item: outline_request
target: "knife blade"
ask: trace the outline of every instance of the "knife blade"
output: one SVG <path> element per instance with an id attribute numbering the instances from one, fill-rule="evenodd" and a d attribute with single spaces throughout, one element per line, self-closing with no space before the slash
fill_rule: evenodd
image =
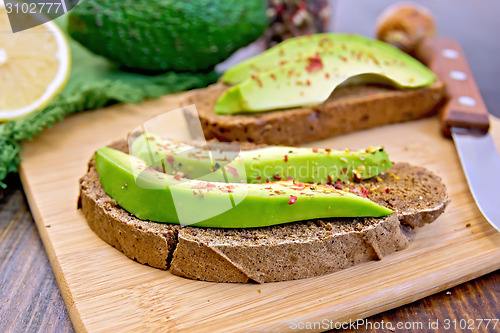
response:
<path id="1" fill-rule="evenodd" d="M 500 188 L 500 156 L 489 131 L 489 125 L 488 112 L 467 62 L 465 54 L 459 44 L 454 40 L 443 37 L 431 37 L 421 42 L 418 46 L 415 55 L 437 74 L 440 80 L 446 84 L 447 99 L 440 114 L 441 128 L 443 135 L 452 137 L 454 142 L 472 195 L 479 209 L 487 221 L 500 232 L 500 210 L 498 196 L 498 192 Z"/>

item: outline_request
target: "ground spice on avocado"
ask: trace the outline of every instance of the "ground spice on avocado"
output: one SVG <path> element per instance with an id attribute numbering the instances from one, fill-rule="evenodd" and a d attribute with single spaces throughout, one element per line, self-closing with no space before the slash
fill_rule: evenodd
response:
<path id="1" fill-rule="evenodd" d="M 324 66 L 323 65 L 322 60 L 319 53 L 317 53 L 312 57 L 307 58 L 308 64 L 306 67 L 307 72 L 309 73 L 323 69 Z"/>
<path id="2" fill-rule="evenodd" d="M 255 75 L 252 75 L 251 78 L 257 81 L 257 83 L 259 87 L 263 87 L 263 84 L 259 77 Z"/>

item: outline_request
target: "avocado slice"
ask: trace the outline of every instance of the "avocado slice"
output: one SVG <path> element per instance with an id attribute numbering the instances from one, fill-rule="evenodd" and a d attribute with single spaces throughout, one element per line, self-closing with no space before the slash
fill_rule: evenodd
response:
<path id="1" fill-rule="evenodd" d="M 140 219 L 204 227 L 239 228 L 260 227 L 316 218 L 339 217 L 363 217 L 370 216 L 379 217 L 391 214 L 392 211 L 369 200 L 344 191 L 337 190 L 331 185 L 307 186 L 301 183 L 287 182 L 278 182 L 267 184 L 246 184 L 214 183 L 202 181 L 182 179 L 159 172 L 149 167 L 140 159 L 105 146 L 97 151 L 95 157 L 95 164 L 104 190 L 123 208 Z"/>
<path id="2" fill-rule="evenodd" d="M 185 178 L 210 181 L 258 183 L 272 182 L 291 178 L 299 182 L 312 183 L 335 183 L 338 179 L 342 182 L 366 179 L 376 176 L 393 166 L 383 147 L 379 146 L 356 151 L 290 147 L 280 146 L 271 146 L 259 149 L 246 151 L 219 151 L 216 146 L 208 146 L 196 147 L 163 138 L 152 133 L 143 133 L 134 140 L 132 144 L 130 154 L 144 160 L 149 166 L 169 174 L 181 173 Z"/>
<path id="3" fill-rule="evenodd" d="M 222 75 L 221 79 L 225 84 L 234 85 L 239 83 L 250 77 L 284 65 L 289 63 L 306 59 L 313 56 L 318 52 L 321 54 L 330 50 L 338 43 L 352 42 L 357 36 L 352 34 L 334 33 L 322 33 L 290 38 L 267 50 L 258 55 L 241 62 L 231 67 Z"/>
<path id="4" fill-rule="evenodd" d="M 359 83 L 380 83 L 393 86 L 400 89 L 415 88 L 430 85 L 435 79 L 435 74 L 415 59 L 391 45 L 357 35 L 333 34 L 318 34 L 318 35 L 298 37 L 282 43 L 266 52 L 232 68 L 222 77 L 225 83 L 236 83 L 236 85 L 226 90 L 216 103 L 214 111 L 218 114 L 232 114 L 246 112 L 258 112 L 302 106 L 313 106 L 323 103 L 336 87 L 349 81 Z"/>

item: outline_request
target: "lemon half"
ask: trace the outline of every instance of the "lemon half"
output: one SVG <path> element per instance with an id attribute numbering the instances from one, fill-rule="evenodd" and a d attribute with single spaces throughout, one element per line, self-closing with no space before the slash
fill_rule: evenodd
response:
<path id="1" fill-rule="evenodd" d="M 15 119 L 28 114 L 44 106 L 54 98 L 66 84 L 70 71 L 70 65 L 71 59 L 69 46 L 64 34 L 54 22 L 50 22 L 16 33 L 12 32 L 4 3 L 0 0 L 0 121 Z"/>

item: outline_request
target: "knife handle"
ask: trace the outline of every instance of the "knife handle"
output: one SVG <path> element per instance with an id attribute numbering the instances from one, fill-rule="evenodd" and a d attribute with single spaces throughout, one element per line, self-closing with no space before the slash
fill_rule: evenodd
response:
<path id="1" fill-rule="evenodd" d="M 450 136 L 451 127 L 457 127 L 464 128 L 485 134 L 489 129 L 489 125 L 488 112 L 467 62 L 464 52 L 457 42 L 451 39 L 442 37 L 431 37 L 421 42 L 416 51 L 417 58 L 424 62 L 438 77 L 445 85 L 448 99 L 442 110 L 440 115 L 441 129 L 445 136 Z"/>

